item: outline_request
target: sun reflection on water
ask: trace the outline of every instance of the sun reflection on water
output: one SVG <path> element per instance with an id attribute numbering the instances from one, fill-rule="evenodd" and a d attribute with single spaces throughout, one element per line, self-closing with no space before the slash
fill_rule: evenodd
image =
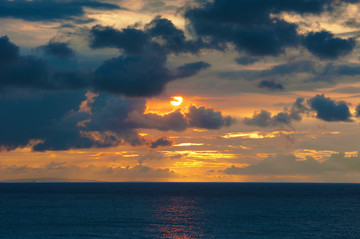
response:
<path id="1" fill-rule="evenodd" d="M 204 219 L 204 212 L 199 204 L 199 201 L 185 197 L 181 197 L 171 196 L 173 197 L 161 198 L 154 206 L 157 223 L 153 224 L 151 229 L 149 230 L 161 235 L 160 239 L 161 238 L 182 239 L 199 238 L 203 238 L 204 234 L 202 229 L 202 225 L 207 222 Z"/>

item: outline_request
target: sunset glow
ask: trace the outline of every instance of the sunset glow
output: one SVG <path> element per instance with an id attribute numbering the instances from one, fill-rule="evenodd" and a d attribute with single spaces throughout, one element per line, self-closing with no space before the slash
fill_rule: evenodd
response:
<path id="1" fill-rule="evenodd" d="M 298 0 L 291 4 L 286 1 L 233 1 L 229 0 L 195 1 L 130 0 L 118 1 L 88 0 L 48 1 L 5 1 L 1 3 L 0 20 L 0 104 L 3 110 L 0 133 L 0 181 L 53 177 L 102 181 L 312 181 L 360 182 L 360 159 L 358 141 L 360 130 L 360 65 L 357 29 L 360 24 L 360 19 L 357 15 L 360 5 L 359 1 L 312 1 Z"/>
<path id="2" fill-rule="evenodd" d="M 183 98 L 180 96 L 174 96 L 170 102 L 172 105 L 177 106 L 181 105 L 183 101 Z"/>

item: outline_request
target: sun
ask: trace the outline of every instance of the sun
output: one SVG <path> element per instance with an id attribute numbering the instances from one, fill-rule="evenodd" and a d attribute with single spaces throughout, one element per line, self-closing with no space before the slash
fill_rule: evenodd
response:
<path id="1" fill-rule="evenodd" d="M 175 106 L 179 106 L 183 101 L 183 97 L 179 96 L 173 96 L 172 98 L 171 96 L 171 99 L 170 103 Z"/>

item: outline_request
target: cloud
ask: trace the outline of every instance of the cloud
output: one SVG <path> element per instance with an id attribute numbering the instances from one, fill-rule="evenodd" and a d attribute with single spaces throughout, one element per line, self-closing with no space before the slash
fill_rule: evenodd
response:
<path id="1" fill-rule="evenodd" d="M 335 59 L 341 56 L 347 55 L 347 54 L 351 53 L 354 48 L 356 44 L 355 39 L 351 38 L 347 39 L 337 38 L 331 33 L 326 31 L 322 31 L 320 32 L 312 32 L 308 34 L 304 38 L 304 46 L 313 54 L 317 56 L 322 59 Z"/>
<path id="2" fill-rule="evenodd" d="M 271 113 L 265 110 L 262 110 L 258 113 L 255 112 L 252 118 L 244 118 L 243 123 L 247 125 L 250 125 L 262 127 L 272 127 L 288 125 L 290 124 L 292 120 L 288 112 L 281 112 L 271 117 Z"/>
<path id="3" fill-rule="evenodd" d="M 194 54 L 198 53 L 200 49 L 208 47 L 205 43 L 200 40 L 187 40 L 184 33 L 181 29 L 175 27 L 175 26 L 170 20 L 157 16 L 150 23 L 146 24 L 144 30 L 137 29 L 133 27 L 129 27 L 119 30 L 113 28 L 108 26 L 104 27 L 99 25 L 93 27 L 90 31 L 90 47 L 95 48 L 111 47 L 121 49 L 127 54 L 139 54 L 145 51 L 149 51 L 158 52 L 158 54 L 166 55 L 172 53 L 190 53 Z"/>
<path id="4" fill-rule="evenodd" d="M 235 123 L 235 119 L 229 116 L 225 117 L 222 116 L 221 112 L 214 111 L 213 109 L 206 109 L 206 108 L 202 106 L 198 108 L 195 106 L 189 106 L 189 112 L 185 114 L 189 121 L 189 125 L 192 127 L 210 129 L 219 129 L 223 127 L 228 127 L 233 124 Z"/>
<path id="5" fill-rule="evenodd" d="M 7 127 L 1 127 L 0 132 L 0 145 L 1 145 L 8 149 L 12 149 L 24 146 L 28 144 L 30 140 L 34 140 L 38 139 L 45 140 L 48 136 L 53 137 L 60 137 L 57 139 L 61 140 L 60 135 L 53 135 L 55 132 L 54 125 L 58 125 L 66 114 L 77 109 L 84 97 L 84 92 L 49 92 L 34 90 L 30 91 L 20 90 L 13 90 L 9 91 L 3 91 L 0 97 L 0 107 L 5 116 L 0 118 L 0 124 Z M 60 132 L 68 132 L 69 128 L 62 128 L 57 131 Z"/>
<path id="6" fill-rule="evenodd" d="M 96 26 L 91 29 L 90 34 L 90 47 L 95 48 L 114 47 L 122 50 L 124 54 L 118 57 L 106 61 L 99 67 L 95 70 L 94 89 L 129 96 L 152 96 L 160 94 L 167 83 L 173 80 L 192 76 L 196 74 L 201 70 L 208 68 L 210 65 L 205 62 L 196 62 L 185 64 L 174 69 L 170 69 L 166 66 L 168 54 L 172 53 L 189 52 L 195 53 L 200 49 L 192 47 L 190 41 L 186 40 L 182 30 L 175 28 L 171 21 L 157 17 L 153 21 L 146 25 L 144 31 L 130 27 L 124 29 L 118 30 L 111 27 Z M 162 38 L 165 43 L 161 44 L 154 38 Z"/>
<path id="7" fill-rule="evenodd" d="M 48 61 L 32 56 L 25 56 L 19 55 L 19 48 L 14 44 L 10 42 L 7 36 L 0 37 L 0 53 L 2 53 L 0 57 L 0 88 L 13 87 L 24 88 L 47 89 L 57 90 L 76 89 L 88 87 L 91 83 L 89 79 L 89 72 L 75 69 L 59 69 L 55 66 L 51 65 Z"/>
<path id="8" fill-rule="evenodd" d="M 360 104 L 356 106 L 356 117 L 360 117 Z"/>
<path id="9" fill-rule="evenodd" d="M 74 50 L 69 47 L 69 43 L 63 42 L 58 42 L 54 40 L 50 40 L 48 44 L 43 46 L 38 47 L 37 50 L 41 51 L 47 55 L 53 56 L 59 58 L 65 59 L 69 58 L 74 57 L 75 53 Z"/>
<path id="10" fill-rule="evenodd" d="M 355 156 L 347 157 L 344 153 L 332 154 L 328 159 L 321 161 L 316 160 L 311 157 L 307 157 L 306 160 L 299 160 L 293 155 L 283 155 L 271 156 L 262 160 L 258 163 L 242 168 L 237 167 L 233 166 L 224 170 L 224 174 L 235 175 L 316 175 L 335 172 L 340 173 L 353 172 L 357 172 L 360 168 L 360 156 Z"/>
<path id="11" fill-rule="evenodd" d="M 284 88 L 284 86 L 282 84 L 274 82 L 275 81 L 262 80 L 258 85 L 259 88 L 265 88 L 271 90 L 283 90 Z"/>
<path id="12" fill-rule="evenodd" d="M 86 166 L 77 166 L 73 165 L 68 162 L 55 162 L 53 161 L 42 167 L 32 167 L 28 165 L 16 165 L 10 166 L 0 165 L 0 173 L 2 176 L 0 180 L 15 180 L 32 182 L 35 178 L 36 181 L 56 181 L 71 180 L 69 181 L 88 180 L 120 181 L 149 180 L 156 180 L 154 181 L 175 177 L 176 173 L 168 168 L 157 168 L 141 165 L 122 167 L 110 167 L 90 165 Z"/>
<path id="13" fill-rule="evenodd" d="M 118 48 L 124 50 L 128 54 L 133 54 L 140 53 L 151 48 L 158 48 L 159 46 L 156 42 L 152 42 L 150 36 L 144 31 L 129 27 L 121 30 L 114 29 L 113 27 L 97 25 L 90 30 L 90 37 L 89 39 L 90 43 L 90 47 L 94 49 L 107 47 L 111 47 Z"/>
<path id="14" fill-rule="evenodd" d="M 282 63 L 265 70 L 252 70 L 230 71 L 226 71 L 218 73 L 218 77 L 231 80 L 239 80 L 254 81 L 258 80 L 267 81 L 277 81 L 289 90 L 310 89 L 325 87 L 321 84 L 314 84 L 322 82 L 330 84 L 335 84 L 339 82 L 356 81 L 356 76 L 360 75 L 360 65 L 356 63 L 347 63 L 325 62 L 310 60 L 299 60 L 295 61 L 292 61 L 288 63 Z"/>
<path id="15" fill-rule="evenodd" d="M 271 113 L 265 110 L 261 110 L 259 113 L 255 112 L 252 118 L 244 118 L 243 121 L 244 124 L 249 125 L 263 127 L 265 127 L 289 126 L 294 121 L 300 121 L 302 118 L 301 114 L 306 113 L 309 109 L 303 104 L 304 102 L 304 98 L 297 98 L 295 102 L 293 104 L 290 110 L 286 109 L 282 112 L 280 112 L 272 116 Z"/>
<path id="16" fill-rule="evenodd" d="M 166 147 L 171 146 L 173 145 L 173 141 L 166 138 L 167 137 L 163 137 L 156 140 L 157 141 L 151 142 L 150 148 L 151 147 L 153 149 L 160 147 Z"/>
<path id="17" fill-rule="evenodd" d="M 31 1 L 23 0 L 15 0 L 11 1 L 0 1 L 0 18 L 8 18 L 10 17 L 23 19 L 29 21 L 56 21 L 66 19 L 77 20 L 85 15 L 84 7 L 103 10 L 107 10 L 120 9 L 118 5 L 107 3 L 101 1 L 91 0 L 69 0 L 65 1 L 51 0 L 35 0 Z"/>
<path id="18" fill-rule="evenodd" d="M 323 94 L 308 99 L 306 106 L 304 98 L 297 98 L 293 104 L 290 110 L 285 108 L 283 112 L 280 112 L 272 116 L 271 113 L 265 110 L 261 110 L 259 113 L 255 112 L 252 118 L 247 117 L 243 119 L 243 124 L 264 127 L 273 127 L 290 125 L 294 121 L 302 121 L 302 114 L 304 114 L 312 112 L 316 112 L 316 117 L 322 120 L 330 122 L 335 122 L 339 121 L 352 122 L 351 118 L 351 114 L 347 103 L 343 101 L 336 102 L 330 98 L 326 98 Z"/>
<path id="19" fill-rule="evenodd" d="M 243 65 L 250 65 L 259 61 L 259 58 L 250 57 L 246 57 L 247 56 L 243 57 L 237 58 L 235 60 L 238 64 Z"/>
<path id="20" fill-rule="evenodd" d="M 213 129 L 219 129 L 223 127 L 228 127 L 235 123 L 235 119 L 229 116 L 223 117 L 221 113 L 212 109 L 208 109 L 202 106 L 198 108 L 192 105 L 188 108 L 188 112 L 184 114 L 179 111 L 178 110 L 167 114 L 161 115 L 151 113 L 143 114 L 135 111 L 130 113 L 128 120 L 134 128 L 138 128 L 157 129 L 163 131 L 167 131 L 171 130 L 180 132 L 192 127 L 194 128 Z"/>
<path id="21" fill-rule="evenodd" d="M 8 38 L 5 36 L 0 39 L 0 50 L 5 58 L 0 60 L 0 88 L 12 87 L 57 90 L 78 89 L 91 88 L 97 91 L 109 92 L 129 96 L 141 96 L 139 97 L 154 96 L 160 94 L 168 82 L 181 78 L 185 78 L 195 75 L 201 70 L 208 68 L 210 65 L 204 62 L 196 62 L 190 63 L 171 69 L 167 68 L 167 56 L 159 52 L 149 49 L 139 54 L 122 55 L 105 61 L 98 67 L 94 71 L 78 69 L 72 65 L 66 66 L 53 65 L 49 61 L 33 56 L 21 56 L 17 46 L 10 42 Z M 47 45 L 37 48 L 46 53 L 63 58 L 71 57 L 74 53 L 67 43 L 62 43 L 50 41 Z"/>
<path id="22" fill-rule="evenodd" d="M 166 56 L 151 54 L 147 54 L 140 56 L 121 56 L 105 61 L 95 72 L 95 78 L 93 82 L 95 91 L 103 91 L 130 96 L 153 96 L 161 93 L 167 83 L 175 79 L 189 77 L 196 74 L 201 70 L 209 66 L 207 63 L 201 62 L 187 64 L 170 71 L 166 66 Z"/>
<path id="23" fill-rule="evenodd" d="M 321 71 L 321 65 L 313 61 L 303 60 L 287 63 L 281 64 L 274 66 L 269 69 L 261 70 L 246 70 L 240 71 L 222 72 L 218 74 L 219 77 L 224 78 L 235 80 L 242 78 L 248 80 L 255 80 L 262 79 L 266 80 L 272 77 L 278 78 L 295 74 L 300 73 L 316 74 L 317 72 Z"/>
<path id="24" fill-rule="evenodd" d="M 275 15 L 284 12 L 292 12 L 300 14 L 319 14 L 329 9 L 334 5 L 341 3 L 331 0 L 309 1 L 304 0 L 292 2 L 281 0 L 271 1 L 263 0 L 247 1 L 216 0 L 212 1 L 203 1 L 195 7 L 190 7 L 185 10 L 185 16 L 188 20 L 189 24 L 199 37 L 209 38 L 212 44 L 226 47 L 226 43 L 233 43 L 238 51 L 245 52 L 253 56 L 277 55 L 284 52 L 287 47 L 296 47 L 302 44 L 302 36 L 297 33 L 298 26 L 275 17 Z M 343 42 L 336 38 L 331 38 L 322 41 L 326 43 L 321 51 L 324 55 L 333 57 L 342 55 L 349 52 L 353 47 L 347 48 Z M 308 36 L 305 42 L 307 46 L 312 45 L 312 41 L 318 40 L 317 38 L 313 39 L 311 35 Z M 313 53 L 320 54 L 314 48 L 310 48 Z M 337 51 L 331 48 L 337 46 Z M 349 45 L 353 44 L 351 39 Z M 333 52 L 343 52 L 338 54 Z"/>
<path id="25" fill-rule="evenodd" d="M 0 63 L 1 65 L 8 64 L 16 60 L 19 56 L 19 47 L 9 41 L 9 39 L 7 36 L 3 36 L 1 37 L 0 38 Z"/>
<path id="26" fill-rule="evenodd" d="M 208 47 L 201 39 L 193 40 L 187 40 L 183 31 L 175 27 L 173 23 L 169 20 L 161 17 L 156 17 L 148 24 L 145 27 L 146 32 L 152 37 L 158 37 L 165 41 L 163 46 L 168 52 L 172 52 L 177 54 L 180 53 L 187 53 L 187 52 L 195 54 L 199 52 L 200 49 Z"/>
<path id="27" fill-rule="evenodd" d="M 186 130 L 188 127 L 188 123 L 186 119 L 183 114 L 179 111 L 175 111 L 164 115 L 160 115 L 152 113 L 143 114 L 137 111 L 134 111 L 129 114 L 128 120 L 132 124 L 134 128 L 157 129 L 163 131 L 167 131 L 171 130 L 180 132 Z"/>
<path id="28" fill-rule="evenodd" d="M 328 121 L 351 121 L 350 116 L 351 118 L 351 114 L 347 103 L 343 101 L 336 102 L 336 101 L 329 99 L 331 98 L 326 98 L 323 94 L 321 95 L 317 95 L 314 97 L 308 100 L 308 102 L 312 110 L 313 110 L 317 113 L 316 117 L 323 120 Z"/>
<path id="29" fill-rule="evenodd" d="M 163 146 L 170 146 L 174 143 L 166 138 L 160 138 L 152 142 L 138 134 L 138 129 L 155 129 L 163 131 L 183 131 L 190 127 L 213 129 L 229 126 L 233 121 L 231 117 L 222 117 L 220 112 L 216 112 L 212 109 L 199 108 L 193 107 L 190 114 L 184 114 L 179 111 L 175 111 L 164 115 L 145 113 L 146 105 L 146 100 L 138 98 L 128 98 L 104 93 L 92 94 L 83 90 L 72 91 L 74 90 L 52 92 L 41 90 L 12 89 L 3 91 L 0 97 L 0 108 L 7 114 L 0 118 L 0 124 L 7 126 L 0 129 L 0 145 L 2 149 L 12 150 L 18 147 L 23 147 L 33 142 L 31 147 L 36 151 L 59 150 L 64 150 L 80 148 L 99 148 L 116 146 L 120 144 L 128 144 L 134 146 L 148 146 L 152 148 Z M 202 122 L 194 124 L 194 110 L 198 109 Z"/>
<path id="30" fill-rule="evenodd" d="M 151 96 L 160 94 L 163 90 L 166 84 L 173 79 L 172 74 L 169 69 L 165 67 L 166 58 L 162 56 L 152 55 L 148 55 L 143 57 L 131 56 L 120 56 L 106 61 L 95 71 L 94 88 L 98 91 L 103 91 L 130 96 Z"/>

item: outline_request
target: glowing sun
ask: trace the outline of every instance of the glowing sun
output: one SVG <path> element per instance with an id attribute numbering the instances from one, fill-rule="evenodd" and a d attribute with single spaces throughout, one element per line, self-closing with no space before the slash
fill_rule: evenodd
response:
<path id="1" fill-rule="evenodd" d="M 183 98 L 180 96 L 173 96 L 175 97 L 171 97 L 171 99 L 170 103 L 175 106 L 179 106 L 183 101 Z"/>

